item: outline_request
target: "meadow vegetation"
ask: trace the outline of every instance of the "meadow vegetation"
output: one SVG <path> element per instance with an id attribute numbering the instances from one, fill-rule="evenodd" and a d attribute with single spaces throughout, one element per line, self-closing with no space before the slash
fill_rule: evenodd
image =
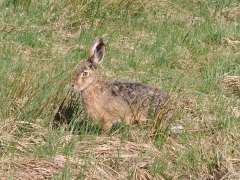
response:
<path id="1" fill-rule="evenodd" d="M 76 179 L 116 179 L 240 179 L 240 33 L 240 0 L 134 0 L 43 0 L 39 1 L 25 0 L 0 0 L 0 7 L 0 179 L 30 178 Z M 75 66 L 87 58 L 88 49 L 96 37 L 102 37 L 107 43 L 107 52 L 101 69 L 109 79 L 121 79 L 138 81 L 161 88 L 170 93 L 175 102 L 176 112 L 174 117 L 167 128 L 160 128 L 152 135 L 151 122 L 145 126 L 135 125 L 130 127 L 122 124 L 107 133 L 91 122 L 85 113 L 80 100 L 76 106 L 68 124 L 62 124 L 57 128 L 52 128 L 56 111 L 68 93 L 71 76 Z M 180 130 L 172 129 L 179 126 L 184 128 Z"/>

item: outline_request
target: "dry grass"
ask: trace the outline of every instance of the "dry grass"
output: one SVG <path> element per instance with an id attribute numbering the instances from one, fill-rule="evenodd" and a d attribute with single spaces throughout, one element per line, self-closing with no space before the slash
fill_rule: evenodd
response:
<path id="1" fill-rule="evenodd" d="M 238 156 L 240 152 L 237 148 L 239 144 L 238 136 L 234 143 L 231 134 L 223 136 L 224 132 L 220 132 L 205 138 L 198 142 L 193 139 L 186 144 L 182 144 L 177 135 L 173 134 L 167 138 L 167 142 L 160 151 L 154 145 L 152 140 L 149 139 L 147 143 L 141 143 L 141 136 L 138 143 L 137 140 L 131 141 L 123 140 L 115 136 L 110 137 L 108 136 L 85 136 L 80 142 L 78 135 L 68 135 L 59 140 L 65 144 L 72 142 L 76 142 L 72 156 L 56 155 L 52 161 L 19 156 L 13 159 L 6 158 L 2 158 L 0 165 L 0 174 L 3 179 L 9 177 L 17 177 L 21 179 L 49 179 L 58 174 L 66 167 L 70 169 L 73 179 L 77 179 L 81 178 L 86 179 L 117 179 L 121 180 L 129 178 L 138 180 L 157 179 L 164 179 L 168 177 L 177 179 L 180 178 L 201 177 L 201 179 L 238 179 L 240 176 L 240 160 Z M 181 153 L 189 152 L 194 151 L 198 157 L 200 151 L 202 157 L 196 160 L 194 169 L 188 169 L 188 159 L 182 159 L 185 155 Z M 164 163 L 168 163 L 164 174 L 154 174 L 152 168 L 157 161 Z M 185 171 L 185 174 L 173 170 L 172 167 L 181 159 L 181 171 Z M 235 157 L 231 156 L 231 149 L 234 150 Z M 198 132 L 193 132 L 189 132 L 197 135 Z M 239 127 L 234 127 L 236 132 Z M 185 134 L 189 131 L 185 129 Z"/>
<path id="2" fill-rule="evenodd" d="M 234 21 L 238 20 L 239 22 L 240 14 L 240 7 L 239 5 L 235 7 L 227 8 L 223 9 L 223 11 L 224 17 L 228 19 L 229 20 Z"/>
<path id="3" fill-rule="evenodd" d="M 223 85 L 225 89 L 239 96 L 240 96 L 240 76 L 232 76 L 228 75 L 224 77 L 223 81 Z"/>
<path id="4" fill-rule="evenodd" d="M 64 165 L 61 161 L 61 156 L 57 157 L 56 157 L 54 161 L 52 161 L 41 159 L 36 159 L 28 157 L 21 157 L 14 159 L 7 159 L 1 160 L 0 165 L 0 179 L 3 180 L 11 179 L 26 180 L 36 180 L 51 179 L 56 175 L 62 171 L 64 167 Z"/>
<path id="5" fill-rule="evenodd" d="M 76 166 L 83 165 L 88 166 L 84 172 L 85 179 L 109 179 L 107 180 L 116 179 L 122 180 L 128 178 L 145 180 L 146 179 L 154 179 L 150 172 L 150 169 L 155 160 L 157 160 L 160 156 L 160 151 L 155 148 L 153 144 L 149 143 L 148 144 L 132 142 L 124 140 L 114 137 L 106 137 L 102 136 L 100 137 L 86 137 L 80 142 L 76 146 L 74 151 L 75 155 L 72 159 L 72 163 Z M 87 157 L 89 162 L 83 161 Z M 80 173 L 77 170 L 76 173 Z"/>
<path id="6" fill-rule="evenodd" d="M 35 159 L 28 157 L 19 157 L 19 159 L 3 159 L 0 164 L 0 174 L 2 179 L 7 179 L 7 177 L 22 179 L 50 179 L 55 175 L 62 171 L 65 165 L 69 166 L 73 175 L 74 179 L 79 179 L 79 169 L 84 169 L 82 176 L 86 179 L 120 179 L 122 180 L 130 177 L 141 180 L 154 179 L 150 172 L 152 164 L 160 157 L 160 151 L 155 148 L 153 144 L 149 143 L 148 144 L 132 142 L 120 139 L 116 137 L 103 137 L 105 136 L 95 137 L 90 136 L 86 137 L 75 145 L 74 156 L 69 158 L 61 155 L 56 156 L 53 161 L 39 159 Z M 77 136 L 70 135 L 65 137 L 62 141 L 66 143 L 72 141 L 73 138 L 77 138 Z"/>
<path id="7" fill-rule="evenodd" d="M 7 120 L 2 120 L 0 124 L 1 128 L 0 129 L 0 140 L 1 146 L 3 146 L 4 147 L 0 149 L 0 154 L 4 155 L 9 149 L 13 149 L 20 153 L 26 152 L 30 150 L 29 148 L 33 147 L 40 144 L 44 143 L 44 139 L 48 133 L 48 130 L 44 128 L 37 123 L 31 123 L 24 121 L 19 121 L 12 119 L 5 119 Z M 20 132 L 24 130 L 24 133 Z"/>

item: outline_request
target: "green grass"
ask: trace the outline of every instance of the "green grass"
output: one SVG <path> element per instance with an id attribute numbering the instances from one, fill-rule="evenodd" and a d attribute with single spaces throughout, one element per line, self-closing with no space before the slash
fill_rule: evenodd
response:
<path id="1" fill-rule="evenodd" d="M 90 136 L 94 138 L 109 136 L 117 137 L 124 141 L 130 141 L 137 144 L 142 142 L 153 145 L 160 150 L 162 156 L 155 160 L 149 169 L 150 174 L 167 179 L 177 178 L 181 179 L 211 177 L 217 179 L 222 177 L 231 171 L 239 175 L 240 135 L 239 130 L 240 122 L 239 115 L 233 113 L 234 107 L 239 112 L 240 102 L 238 96 L 227 95 L 221 84 L 225 75 L 240 75 L 240 44 L 232 45 L 227 43 L 226 39 L 240 40 L 239 12 L 235 19 L 231 19 L 231 13 L 237 12 L 235 8 L 240 8 L 238 0 L 224 0 L 218 1 L 204 0 L 200 2 L 183 0 L 161 1 L 154 0 L 146 1 L 119 1 L 91 0 L 61 0 L 57 1 L 5 0 L 0 3 L 0 124 L 0 156 L 2 160 L 19 156 L 52 159 L 59 154 L 72 158 L 82 154 L 76 154 L 75 146 L 85 138 Z M 87 51 L 96 37 L 103 37 L 107 44 L 107 52 L 103 66 L 104 73 L 111 79 L 123 79 L 140 81 L 150 85 L 160 87 L 169 92 L 175 97 L 179 107 L 175 120 L 171 125 L 182 124 L 185 130 L 179 134 L 161 130 L 155 138 L 149 138 L 149 129 L 145 127 L 129 127 L 121 124 L 111 132 L 106 134 L 90 121 L 86 115 L 74 115 L 69 126 L 56 129 L 50 129 L 57 108 L 65 97 L 67 93 L 71 75 L 76 65 L 87 58 Z M 71 169 L 69 164 L 55 179 L 71 179 L 76 173 L 83 179 L 84 169 L 89 167 Z M 69 133 L 77 137 L 65 143 L 64 139 Z M 87 162 L 94 162 L 94 157 L 84 157 Z M 238 166 L 234 164 L 233 159 L 237 159 Z M 134 171 L 130 169 L 129 178 Z M 233 164 L 233 170 L 228 166 Z"/>

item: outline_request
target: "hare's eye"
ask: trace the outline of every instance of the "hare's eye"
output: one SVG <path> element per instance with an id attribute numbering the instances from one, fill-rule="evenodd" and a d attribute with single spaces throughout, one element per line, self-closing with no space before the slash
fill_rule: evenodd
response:
<path id="1" fill-rule="evenodd" d="M 89 74 L 90 73 L 86 71 L 85 70 L 82 74 L 83 77 L 87 77 Z"/>

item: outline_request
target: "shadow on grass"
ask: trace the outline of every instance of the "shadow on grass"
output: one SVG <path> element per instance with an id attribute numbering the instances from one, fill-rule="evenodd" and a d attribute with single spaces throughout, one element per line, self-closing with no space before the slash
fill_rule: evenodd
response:
<path id="1" fill-rule="evenodd" d="M 92 123 L 88 116 L 87 115 L 84 111 L 84 109 L 82 101 L 80 94 L 69 91 L 58 108 L 55 114 L 53 119 L 52 126 L 53 129 L 57 129 L 63 127 L 67 128 L 66 129 L 66 130 L 70 131 L 74 134 L 87 135 L 97 135 L 101 134 L 101 130 L 102 131 L 100 127 Z"/>

